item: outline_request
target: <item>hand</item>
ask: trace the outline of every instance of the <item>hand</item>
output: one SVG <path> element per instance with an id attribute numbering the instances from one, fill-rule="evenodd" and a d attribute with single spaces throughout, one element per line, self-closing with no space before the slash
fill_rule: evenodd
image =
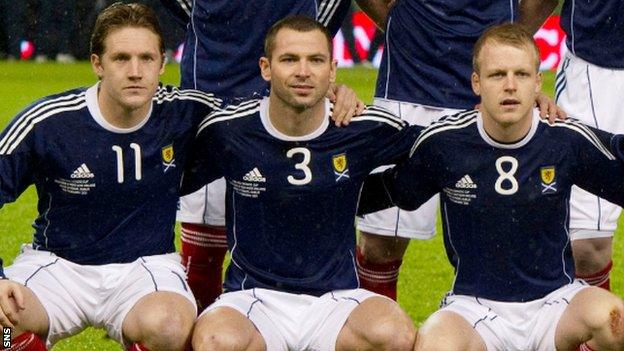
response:
<path id="1" fill-rule="evenodd" d="M 332 84 L 327 93 L 327 98 L 334 103 L 332 118 L 338 127 L 348 125 L 353 116 L 361 114 L 363 111 L 365 106 L 363 102 L 357 98 L 357 96 L 353 90 L 344 85 L 338 85 Z"/>
<path id="2" fill-rule="evenodd" d="M 22 291 L 22 285 L 19 284 L 6 279 L 0 280 L 0 327 L 9 327 L 14 328 L 19 322 L 18 318 L 19 312 L 25 309 L 24 298 Z"/>
<path id="3" fill-rule="evenodd" d="M 555 104 L 555 102 L 546 95 L 540 92 L 536 97 L 536 103 L 539 109 L 540 113 L 540 118 L 544 119 L 548 119 L 549 123 L 552 124 L 557 120 L 567 120 L 567 115 L 565 111 Z"/>

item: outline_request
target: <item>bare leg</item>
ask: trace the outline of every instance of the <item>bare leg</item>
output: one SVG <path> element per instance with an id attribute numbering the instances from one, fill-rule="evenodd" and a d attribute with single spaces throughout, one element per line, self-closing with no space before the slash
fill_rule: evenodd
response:
<path id="1" fill-rule="evenodd" d="M 261 335 L 252 322 L 245 316 L 234 309 L 227 307 L 220 307 L 204 314 L 198 319 L 192 339 L 193 351 L 262 351 L 266 350 L 265 342 Z"/>
<path id="2" fill-rule="evenodd" d="M 456 313 L 447 311 L 443 311 L 433 315 L 426 320 L 419 332 L 416 348 L 416 350 L 455 351 L 486 351 L 486 345 L 480 336 L 470 324 L 462 317 Z"/>

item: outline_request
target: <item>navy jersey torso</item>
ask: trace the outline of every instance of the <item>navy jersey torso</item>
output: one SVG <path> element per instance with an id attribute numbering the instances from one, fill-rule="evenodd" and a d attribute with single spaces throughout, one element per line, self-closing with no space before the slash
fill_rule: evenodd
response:
<path id="1" fill-rule="evenodd" d="M 181 87 L 211 92 L 222 97 L 237 97 L 267 94 L 268 84 L 261 77 L 257 62 L 262 55 L 265 35 L 269 28 L 279 20 L 288 16 L 299 14 L 315 18 L 329 29 L 333 35 L 338 30 L 349 9 L 350 1 L 344 0 L 305 0 L 237 1 L 227 0 L 213 1 L 199 0 L 191 2 L 182 0 L 161 0 L 181 22 L 188 24 L 181 69 L 182 78 Z"/>
<path id="2" fill-rule="evenodd" d="M 421 0 L 398 0 L 390 12 L 387 23 L 385 49 L 378 76 L 375 97 L 408 102 L 430 106 L 461 109 L 472 108 L 478 101 L 470 86 L 470 80 L 473 45 L 484 30 L 490 26 L 503 22 L 516 21 L 518 0 L 464 0 L 460 1 L 448 0 L 425 1 Z"/>
<path id="3" fill-rule="evenodd" d="M 456 268 L 456 276 L 453 288 L 454 293 L 504 301 L 528 301 L 543 297 L 552 291 L 573 281 L 575 275 L 568 234 L 570 188 L 574 184 L 620 204 L 624 203 L 624 165 L 616 160 L 610 151 L 611 134 L 591 130 L 577 122 L 557 122 L 552 126 L 540 121 L 536 113 L 530 133 L 516 144 L 499 144 L 487 136 L 483 129 L 480 114 L 472 111 L 435 123 L 423 132 L 416 144 L 410 160 L 398 170 L 393 182 L 387 181 L 393 199 L 401 207 L 412 208 L 427 200 L 432 194 L 440 192 L 445 245 L 449 259 Z"/>
<path id="4" fill-rule="evenodd" d="M 316 4 L 315 0 L 237 1 L 228 0 L 210 1 L 200 0 L 194 2 L 189 25 L 186 37 L 181 69 L 182 79 L 181 84 L 182 88 L 189 88 L 212 92 L 218 96 L 230 97 L 247 96 L 253 93 L 264 94 L 269 85 L 261 78 L 257 60 L 262 56 L 264 37 L 271 25 L 288 15 L 301 14 L 316 18 Z"/>
<path id="5" fill-rule="evenodd" d="M 327 118 L 318 130 L 304 137 L 289 137 L 278 132 L 267 119 L 268 98 L 261 100 L 252 100 L 230 111 L 210 116 L 201 124 L 197 144 L 193 148 L 197 159 L 190 162 L 192 166 L 185 176 L 184 188 L 191 190 L 218 176 L 225 176 L 227 182 L 226 203 L 226 219 L 229 246 L 232 256 L 225 283 L 225 289 L 229 291 L 259 287 L 299 293 L 321 294 L 331 290 L 356 288 L 358 284 L 354 258 L 355 238 L 354 218 L 356 211 L 358 196 L 364 177 L 378 165 L 390 163 L 397 158 L 406 157 L 420 127 L 406 128 L 404 122 L 378 107 L 370 107 L 360 116 L 354 118 L 347 128 L 338 128 Z"/>
<path id="6" fill-rule="evenodd" d="M 566 47 L 577 56 L 593 64 L 604 67 L 620 69 L 624 69 L 624 45 L 622 41 L 624 34 L 624 0 L 566 0 L 563 4 L 561 14 L 561 27 L 566 33 Z"/>
<path id="7" fill-rule="evenodd" d="M 79 89 L 42 99 L 26 109 L 16 117 L 0 136 L 0 205 L 13 201 L 31 184 L 35 184 L 38 195 L 38 215 L 33 224 L 35 230 L 33 248 L 54 252 L 59 256 L 80 264 L 102 264 L 130 262 L 142 256 L 175 252 L 173 242 L 176 207 L 187 146 L 192 139 L 198 122 L 217 105 L 217 101 L 210 95 L 194 91 L 183 91 L 176 88 L 159 88 L 153 100 L 150 116 L 140 125 L 131 129 L 119 129 L 106 122 L 102 116 L 97 103 L 97 85 L 88 89 Z"/>

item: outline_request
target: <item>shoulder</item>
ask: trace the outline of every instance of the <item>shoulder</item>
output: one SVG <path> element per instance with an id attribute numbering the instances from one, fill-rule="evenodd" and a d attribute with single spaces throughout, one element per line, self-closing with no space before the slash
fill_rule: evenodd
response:
<path id="1" fill-rule="evenodd" d="M 609 133 L 593 128 L 573 118 L 569 118 L 563 121 L 557 120 L 553 124 L 549 124 L 547 120 L 539 120 L 548 130 L 560 135 L 563 140 L 576 145 L 581 144 L 583 148 L 588 144 L 594 147 L 609 159 L 615 159 L 611 152 L 610 146 L 613 135 Z"/>
<path id="2" fill-rule="evenodd" d="M 172 86 L 167 85 L 165 86 L 160 86 L 156 92 L 153 99 L 156 104 L 162 104 L 177 101 L 192 101 L 204 104 L 214 108 L 218 108 L 223 103 L 222 99 L 218 98 L 213 94 L 191 89 L 182 89 Z"/>
<path id="3" fill-rule="evenodd" d="M 478 110 L 467 110 L 451 115 L 445 116 L 433 123 L 422 131 L 415 143 L 412 149 L 412 153 L 416 148 L 425 143 L 440 138 L 453 137 L 453 135 L 466 129 L 477 123 Z"/>
<path id="4" fill-rule="evenodd" d="M 373 105 L 367 105 L 362 114 L 353 117 L 350 123 L 355 123 L 355 125 L 363 124 L 367 124 L 373 126 L 383 126 L 400 130 L 404 129 L 408 126 L 407 122 L 396 116 L 386 109 L 382 107 Z"/>
<path id="5" fill-rule="evenodd" d="M 254 115 L 260 111 L 260 105 L 261 99 L 248 99 L 244 100 L 240 100 L 235 103 L 230 104 L 212 112 L 203 119 L 198 128 L 198 134 L 200 133 L 209 126 L 217 124 L 221 122 L 230 121 L 240 119 Z"/>
<path id="6" fill-rule="evenodd" d="M 1 134 L 0 145 L 0 153 L 3 154 L 11 153 L 27 135 L 36 129 L 40 129 L 41 125 L 56 121 L 60 117 L 68 115 L 82 109 L 86 109 L 87 104 L 85 94 L 87 88 L 78 88 L 58 94 L 47 96 L 36 101 L 28 106 L 15 117 Z"/>

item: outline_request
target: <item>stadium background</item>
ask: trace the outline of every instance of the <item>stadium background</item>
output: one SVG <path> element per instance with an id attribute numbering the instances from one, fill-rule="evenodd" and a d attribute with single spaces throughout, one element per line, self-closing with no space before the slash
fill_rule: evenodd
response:
<path id="1" fill-rule="evenodd" d="M 50 62 L 38 64 L 31 60 L 19 61 L 0 61 L 0 127 L 4 128 L 15 114 L 33 101 L 43 96 L 79 86 L 90 86 L 96 81 L 88 62 L 83 62 L 67 65 Z M 402 266 L 399 283 L 399 302 L 419 326 L 429 314 L 437 309 L 439 301 L 452 284 L 453 273 L 444 253 L 441 236 L 437 235 L 434 239 L 427 241 L 414 241 L 407 252 L 405 262 Z M 32 186 L 14 203 L 5 205 L 0 211 L 0 255 L 4 260 L 5 265 L 10 265 L 19 250 L 20 245 L 33 239 L 31 224 L 36 215 L 36 190 Z M 542 51 L 542 68 L 546 70 L 544 74 L 544 91 L 552 96 L 553 91 L 554 71 L 562 53 L 563 34 L 558 27 L 558 17 L 553 16 L 535 36 Z M 367 102 L 372 101 L 377 70 L 363 67 L 340 68 L 338 78 L 340 82 L 349 85 Z M 90 329 L 60 343 L 53 350 L 119 350 L 120 346 L 106 338 L 103 331 Z M 612 273 L 612 285 L 614 292 L 621 296 L 624 292 L 624 245 L 622 240 L 624 221 L 622 216 L 614 243 L 614 269 Z M 356 46 L 361 57 L 365 57 L 375 28 L 363 14 L 356 12 L 354 18 Z M 336 55 L 342 67 L 352 66 L 352 62 L 343 42 L 342 34 L 338 34 L 334 42 Z M 179 67 L 175 64 L 168 64 L 162 83 L 175 84 L 179 83 Z M 438 233 L 442 230 L 438 222 Z M 179 235 L 175 244 L 179 246 Z M 377 55 L 378 61 L 381 50 Z"/>

